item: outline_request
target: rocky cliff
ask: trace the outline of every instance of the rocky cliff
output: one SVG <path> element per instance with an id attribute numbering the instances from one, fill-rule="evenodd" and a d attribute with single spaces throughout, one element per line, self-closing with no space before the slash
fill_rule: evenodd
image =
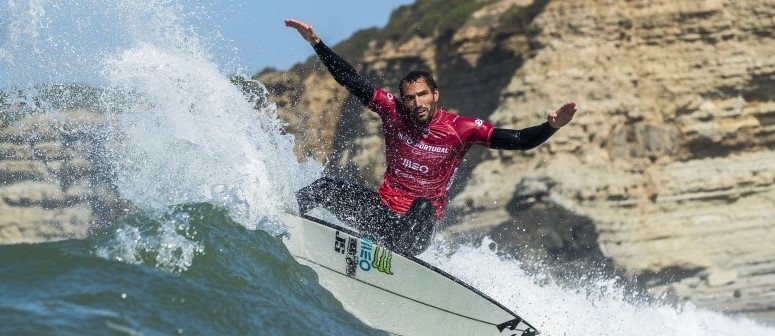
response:
<path id="1" fill-rule="evenodd" d="M 103 114 L 84 108 L 63 108 L 47 113 L 36 107 L 9 106 L 0 104 L 0 175 L 0 244 L 17 243 L 31 243 L 72 238 L 85 238 L 89 230 L 111 222 L 123 215 L 130 205 L 119 199 L 118 193 L 111 181 L 111 170 L 101 158 L 105 151 L 100 136 L 93 130 L 103 128 L 108 121 Z M 63 91 L 76 91 L 72 88 L 54 87 L 50 94 L 61 96 Z"/>
<path id="2" fill-rule="evenodd" d="M 568 100 L 577 100 L 581 109 L 573 123 L 536 150 L 525 152 L 475 150 L 470 153 L 453 188 L 445 232 L 446 236 L 470 239 L 490 234 L 503 252 L 537 255 L 563 262 L 586 260 L 605 263 L 632 276 L 654 293 L 670 293 L 673 298 L 723 312 L 775 311 L 775 178 L 775 58 L 775 4 L 770 0 L 729 1 L 717 0 L 656 1 L 652 0 L 570 0 L 556 1 L 504 0 L 476 2 L 464 19 L 452 24 L 427 25 L 417 11 L 432 0 L 399 9 L 384 30 L 364 32 L 335 47 L 365 76 L 384 88 L 394 89 L 401 75 L 413 68 L 426 68 L 437 74 L 443 107 L 467 115 L 488 119 L 498 127 L 523 128 L 543 121 L 547 112 Z M 379 120 L 348 97 L 314 58 L 286 72 L 265 71 L 256 77 L 269 88 L 291 130 L 299 136 L 299 154 L 330 162 L 331 174 L 362 178 L 370 186 L 379 182 L 384 162 Z M 373 38 L 363 44 L 363 34 Z M 394 33 L 401 25 L 405 34 Z"/>

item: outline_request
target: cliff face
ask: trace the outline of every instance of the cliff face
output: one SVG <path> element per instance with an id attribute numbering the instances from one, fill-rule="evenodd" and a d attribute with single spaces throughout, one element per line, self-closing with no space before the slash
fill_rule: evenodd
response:
<path id="1" fill-rule="evenodd" d="M 107 121 L 102 115 L 86 109 L 65 109 L 53 115 L 41 113 L 25 114 L 4 110 L 0 123 L 0 244 L 17 243 L 32 243 L 55 240 L 86 237 L 88 230 L 113 221 L 124 213 L 128 205 L 119 199 L 118 194 L 111 182 L 110 168 L 105 166 L 100 158 L 100 153 L 104 152 L 99 139 L 90 129 L 104 127 Z"/>
<path id="2" fill-rule="evenodd" d="M 711 0 L 664 1 L 642 0 L 601 0 L 525 1 L 496 0 L 472 14 L 462 26 L 408 39 L 373 42 L 359 55 L 345 55 L 364 76 L 393 91 L 401 75 L 414 68 L 428 68 L 438 76 L 442 106 L 465 115 L 483 117 L 499 127 L 522 128 L 543 122 L 547 112 L 572 99 L 581 105 L 575 120 L 538 149 L 527 152 L 472 150 L 453 188 L 445 234 L 458 237 L 463 233 L 489 234 L 502 248 L 516 253 L 525 249 L 566 261 L 589 258 L 605 260 L 642 280 L 655 293 L 665 292 L 714 310 L 737 311 L 775 310 L 775 169 L 775 58 L 775 8 L 770 0 L 733 1 Z M 302 139 L 298 152 L 331 161 L 334 173 L 361 177 L 372 186 L 379 182 L 384 162 L 378 118 L 358 105 L 313 61 L 291 72 L 268 72 L 257 78 L 269 88 L 291 130 Z"/>

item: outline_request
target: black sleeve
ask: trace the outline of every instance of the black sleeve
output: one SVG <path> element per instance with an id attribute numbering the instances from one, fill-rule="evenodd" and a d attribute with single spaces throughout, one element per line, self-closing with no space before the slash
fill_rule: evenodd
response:
<path id="1" fill-rule="evenodd" d="M 547 122 L 520 130 L 516 130 L 499 128 L 495 128 L 492 133 L 490 139 L 490 144 L 489 148 L 496 149 L 519 150 L 528 150 L 537 147 L 551 137 L 557 130 Z"/>
<path id="2" fill-rule="evenodd" d="M 355 69 L 350 64 L 335 53 L 326 45 L 322 41 L 312 46 L 323 63 L 338 83 L 343 86 L 351 93 L 357 97 L 366 105 L 372 99 L 374 91 L 374 86 L 372 85 L 357 73 Z"/>

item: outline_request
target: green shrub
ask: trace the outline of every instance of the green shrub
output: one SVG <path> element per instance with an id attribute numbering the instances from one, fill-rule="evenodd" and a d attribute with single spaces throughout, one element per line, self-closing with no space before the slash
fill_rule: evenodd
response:
<path id="1" fill-rule="evenodd" d="M 503 24 L 528 26 L 532 21 L 543 9 L 551 0 L 534 0 L 533 3 L 527 6 L 513 6 L 509 9 L 501 16 L 500 21 Z"/>
<path id="2" fill-rule="evenodd" d="M 397 40 L 401 42 L 409 39 L 414 36 L 427 37 L 442 31 L 454 31 L 461 27 L 475 11 L 496 1 L 492 0 L 418 0 L 415 4 L 399 7 L 392 15 L 382 34 L 383 38 Z"/>

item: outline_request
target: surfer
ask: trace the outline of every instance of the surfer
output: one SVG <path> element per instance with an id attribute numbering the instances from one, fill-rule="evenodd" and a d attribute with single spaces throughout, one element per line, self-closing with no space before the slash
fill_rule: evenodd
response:
<path id="1" fill-rule="evenodd" d="M 322 206 L 376 241 L 393 250 L 415 255 L 420 253 L 428 247 L 432 235 L 442 216 L 447 199 L 447 190 L 464 155 L 474 143 L 493 149 L 528 150 L 536 147 L 551 137 L 557 130 L 570 122 L 576 111 L 576 102 L 568 102 L 547 116 L 547 122 L 520 130 L 497 128 L 484 120 L 456 115 L 439 107 L 440 91 L 431 73 L 421 70 L 410 71 L 399 83 L 399 95 L 397 96 L 376 87 L 360 76 L 352 66 L 324 44 L 308 23 L 286 18 L 285 25 L 298 31 L 303 38 L 310 43 L 322 62 L 336 80 L 367 107 L 379 115 L 385 140 L 387 168 L 377 192 L 360 185 L 324 177 L 297 191 L 296 195 L 302 215 L 316 206 Z"/>

